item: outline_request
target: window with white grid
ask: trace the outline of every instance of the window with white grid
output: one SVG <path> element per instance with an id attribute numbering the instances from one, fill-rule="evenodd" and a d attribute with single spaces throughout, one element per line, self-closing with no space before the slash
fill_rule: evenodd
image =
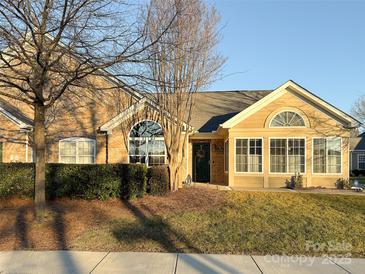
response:
<path id="1" fill-rule="evenodd" d="M 163 133 L 161 126 L 157 123 L 153 121 L 148 120 L 144 120 L 135 125 L 132 129 L 130 133 L 129 140 L 129 163 L 141 163 L 150 166 L 163 165 L 166 161 L 166 149 L 164 140 Z"/>
<path id="2" fill-rule="evenodd" d="M 365 154 L 360 154 L 362 155 L 358 155 L 358 169 L 361 170 L 365 170 Z"/>
<path id="3" fill-rule="evenodd" d="M 237 138 L 235 142 L 235 154 L 236 172 L 262 172 L 262 139 L 254 138 Z"/>
<path id="4" fill-rule="evenodd" d="M 59 141 L 59 162 L 69 164 L 94 164 L 95 162 L 96 144 L 95 140 L 86 138 L 68 138 Z"/>
<path id="5" fill-rule="evenodd" d="M 270 173 L 305 173 L 305 138 L 274 138 L 270 140 Z"/>
<path id="6" fill-rule="evenodd" d="M 313 138 L 313 173 L 324 174 L 328 173 L 337 174 L 341 173 L 342 167 L 341 138 Z"/>

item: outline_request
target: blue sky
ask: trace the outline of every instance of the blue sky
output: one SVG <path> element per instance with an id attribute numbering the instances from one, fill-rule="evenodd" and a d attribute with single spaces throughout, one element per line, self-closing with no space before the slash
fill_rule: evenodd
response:
<path id="1" fill-rule="evenodd" d="M 269 1 L 257 0 L 204 0 L 215 5 L 221 16 L 222 33 L 223 37 L 219 47 L 220 52 L 228 58 L 223 70 L 224 77 L 213 84 L 209 89 L 214 90 L 259 89 L 274 89 L 290 78 L 324 99 L 345 111 L 349 112 L 355 100 L 360 96 L 365 94 L 365 1 L 317 1 L 303 0 L 281 1 L 273 0 Z"/>

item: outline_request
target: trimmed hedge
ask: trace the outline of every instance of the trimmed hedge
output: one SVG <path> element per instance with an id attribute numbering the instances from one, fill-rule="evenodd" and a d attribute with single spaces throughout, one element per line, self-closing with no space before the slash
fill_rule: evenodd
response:
<path id="1" fill-rule="evenodd" d="M 86 199 L 96 199 L 105 200 L 111 198 L 122 197 L 120 198 L 130 199 L 142 197 L 146 191 L 147 169 L 144 165 L 126 164 L 88 165 L 68 164 L 47 164 L 46 181 L 46 193 L 47 199 L 51 199 L 63 197 Z M 33 197 L 34 193 L 34 174 L 35 168 L 34 164 L 23 164 L 0 164 L 0 196 L 7 197 L 12 196 Z"/>
<path id="2" fill-rule="evenodd" d="M 111 198 L 119 197 L 121 182 L 121 176 L 112 165 L 88 165 L 66 164 L 47 164 L 46 192 L 49 199 L 64 197 L 87 199 L 99 199 L 104 200 Z"/>
<path id="3" fill-rule="evenodd" d="M 34 183 L 35 165 L 31 163 L 15 163 L 17 164 L 9 163 L 0 163 L 0 197 L 8 197 L 12 196 L 23 197 L 33 197 L 34 193 Z"/>
<path id="4" fill-rule="evenodd" d="M 167 166 L 157 166 L 153 167 L 149 167 L 147 177 L 148 179 L 147 188 L 147 192 L 152 195 L 165 195 L 169 192 L 170 188 L 170 184 L 168 170 Z"/>
<path id="5" fill-rule="evenodd" d="M 121 190 L 121 198 L 127 199 L 142 198 L 146 192 L 147 174 L 147 168 L 145 165 L 135 164 L 130 164 L 128 165 L 118 165 L 118 168 L 122 168 L 123 172 L 123 178 Z"/>

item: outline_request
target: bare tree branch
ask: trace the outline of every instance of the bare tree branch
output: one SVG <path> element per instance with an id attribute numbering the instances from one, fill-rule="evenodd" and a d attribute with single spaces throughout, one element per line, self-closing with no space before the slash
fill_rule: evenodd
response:
<path id="1" fill-rule="evenodd" d="M 217 25 L 219 21 L 219 16 L 214 8 L 209 8 L 200 0 L 153 0 L 146 16 L 148 24 L 148 38 L 153 41 L 160 37 L 148 53 L 153 57 L 148 59 L 148 76 L 143 80 L 150 80 L 151 90 L 150 96 L 157 103 L 160 114 L 161 124 L 163 128 L 169 164 L 169 170 L 171 182 L 171 189 L 176 190 L 181 181 L 180 171 L 186 153 L 185 146 L 187 142 L 189 129 L 186 125 L 190 123 L 192 110 L 194 103 L 194 94 L 210 83 L 218 72 L 225 60 L 215 51 L 219 38 L 217 31 Z M 161 27 L 161 22 L 168 21 L 176 14 L 176 19 L 161 38 L 160 34 L 164 31 Z"/>
<path id="2" fill-rule="evenodd" d="M 90 78 L 107 74 L 112 75 L 115 71 L 124 72 L 113 77 L 132 79 L 139 81 L 136 76 L 143 74 L 146 70 L 138 68 L 145 65 L 146 57 L 153 55 L 144 53 L 151 50 L 161 38 L 165 35 L 175 19 L 176 15 L 170 16 L 170 21 L 164 20 L 160 25 L 160 32 L 153 38 L 147 36 L 147 25 L 140 17 L 141 7 L 122 0 L 2 0 L 0 4 L 0 97 L 6 97 L 29 105 L 34 111 L 34 141 L 36 153 L 36 184 L 35 199 L 37 207 L 41 208 L 45 201 L 44 185 L 45 181 L 45 145 L 47 112 L 53 113 L 59 102 L 65 96 L 77 95 L 77 88 L 94 90 L 93 83 Z"/>

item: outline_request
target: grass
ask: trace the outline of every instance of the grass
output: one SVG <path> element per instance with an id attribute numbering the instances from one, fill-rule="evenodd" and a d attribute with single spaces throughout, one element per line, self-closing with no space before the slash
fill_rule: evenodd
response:
<path id="1" fill-rule="evenodd" d="M 126 251 L 145 251 L 250 254 L 305 254 L 310 255 L 350 253 L 354 256 L 361 257 L 365 256 L 365 195 L 354 196 L 298 193 L 229 192 L 200 189 L 184 189 L 165 197 L 149 197 L 129 202 L 116 200 L 107 202 L 64 200 L 50 203 L 52 217 L 44 224 L 35 224 L 30 201 L 0 201 L 0 235 L 6 235 L 0 239 L 0 249 L 60 249 Z M 309 242 L 322 244 L 322 249 L 306 248 Z M 342 244 L 333 251 L 326 248 L 334 244 Z M 349 249 L 343 248 L 343 244 L 350 245 Z"/>

